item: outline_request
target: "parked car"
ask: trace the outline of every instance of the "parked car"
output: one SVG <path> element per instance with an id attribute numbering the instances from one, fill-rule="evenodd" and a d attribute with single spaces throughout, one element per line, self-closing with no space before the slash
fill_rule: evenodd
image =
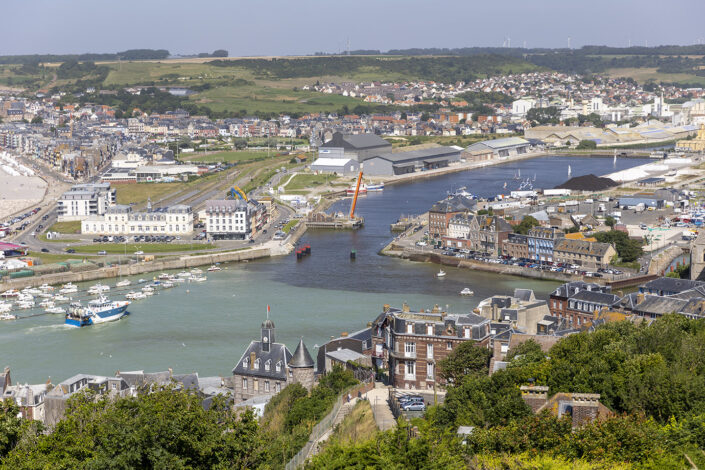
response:
<path id="1" fill-rule="evenodd" d="M 137 255 L 144 255 L 144 252 L 140 250 L 139 251 L 135 251 L 134 254 Z"/>
<path id="2" fill-rule="evenodd" d="M 70 248 L 65 251 L 68 253 L 74 253 L 77 251 L 74 249 Z"/>
<path id="3" fill-rule="evenodd" d="M 422 402 L 413 402 L 402 406 L 403 411 L 425 411 L 426 409 L 426 405 Z"/>
<path id="4" fill-rule="evenodd" d="M 100 250 L 102 251 L 98 251 L 97 254 L 98 255 L 107 255 L 107 252 L 104 250 Z"/>
<path id="5" fill-rule="evenodd" d="M 46 248 L 42 248 L 40 251 L 44 253 L 48 253 L 50 251 Z"/>

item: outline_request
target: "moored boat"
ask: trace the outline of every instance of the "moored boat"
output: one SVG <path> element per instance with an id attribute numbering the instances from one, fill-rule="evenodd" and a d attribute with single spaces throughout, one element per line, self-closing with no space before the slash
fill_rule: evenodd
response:
<path id="1" fill-rule="evenodd" d="M 10 289 L 10 290 L 2 292 L 0 295 L 0 296 L 5 298 L 16 297 L 19 295 L 19 291 L 18 291 L 15 289 Z"/>
<path id="2" fill-rule="evenodd" d="M 65 314 L 66 312 L 66 310 L 64 308 L 60 307 L 53 306 L 53 307 L 46 308 L 45 311 L 46 313 L 55 314 Z"/>
<path id="3" fill-rule="evenodd" d="M 460 293 L 460 295 L 467 296 L 472 296 L 474 295 L 474 291 L 466 287 Z"/>
<path id="4" fill-rule="evenodd" d="M 100 298 L 90 301 L 86 307 L 82 306 L 79 301 L 71 304 L 71 309 L 66 315 L 65 324 L 68 326 L 82 327 L 95 324 L 115 321 L 128 314 L 126 308 L 130 305 L 130 301 L 112 301 L 101 294 Z"/>
<path id="5" fill-rule="evenodd" d="M 221 269 L 220 267 L 216 265 L 212 265 L 206 270 L 209 272 L 220 271 Z"/>
<path id="6" fill-rule="evenodd" d="M 383 191 L 384 189 L 384 184 L 383 182 L 378 184 L 373 184 L 367 185 L 367 191 L 372 191 L 376 192 Z"/>
<path id="7" fill-rule="evenodd" d="M 442 270 L 438 270 L 440 271 L 435 275 L 440 278 L 442 277 L 445 277 L 446 276 L 446 272 Z"/>
<path id="8" fill-rule="evenodd" d="M 116 283 L 116 287 L 126 287 L 130 285 L 131 285 L 131 281 L 127 279 L 123 279 L 125 280 L 119 281 L 120 282 Z"/>
<path id="9" fill-rule="evenodd" d="M 15 320 L 18 318 L 17 316 L 7 312 L 0 314 L 0 320 Z"/>

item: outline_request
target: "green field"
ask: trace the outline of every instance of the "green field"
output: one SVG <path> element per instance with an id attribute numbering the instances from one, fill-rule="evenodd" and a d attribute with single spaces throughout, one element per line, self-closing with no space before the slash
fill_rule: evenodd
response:
<path id="1" fill-rule="evenodd" d="M 117 204 L 144 203 L 150 198 L 153 202 L 158 200 L 172 192 L 186 188 L 186 183 L 127 183 L 125 184 L 116 185 L 117 193 Z"/>
<path id="2" fill-rule="evenodd" d="M 299 221 L 296 219 L 289 221 L 282 229 L 283 232 L 288 233 L 292 230 L 292 228 L 296 226 L 297 225 Z"/>
<path id="3" fill-rule="evenodd" d="M 664 73 L 658 72 L 656 68 L 615 68 L 607 70 L 606 75 L 610 77 L 630 77 L 642 84 L 652 79 L 657 83 L 663 82 L 690 85 L 696 85 L 705 86 L 705 77 L 696 76 L 695 74 L 681 73 Z"/>
<path id="4" fill-rule="evenodd" d="M 334 183 L 339 179 L 333 175 L 321 174 L 317 175 L 313 174 L 297 174 L 285 187 L 286 192 L 297 190 L 309 189 L 318 186 Z"/>
<path id="5" fill-rule="evenodd" d="M 181 154 L 183 155 L 179 158 L 184 161 L 203 163 L 220 163 L 243 162 L 251 161 L 268 157 L 268 153 L 265 151 L 252 151 L 244 150 L 242 151 L 228 151 L 213 153 L 205 155 L 191 154 Z M 269 154 L 270 158 L 274 156 L 279 152 L 273 149 Z"/>
<path id="6" fill-rule="evenodd" d="M 37 258 L 41 260 L 43 264 L 57 263 L 69 260 L 82 259 L 91 259 L 91 257 L 82 255 L 74 254 L 60 254 L 37 252 L 29 252 L 29 256 L 33 258 Z"/>
<path id="7" fill-rule="evenodd" d="M 97 253 L 100 251 L 105 251 L 110 254 L 126 254 L 130 255 L 137 251 L 142 251 L 145 253 L 163 253 L 202 250 L 214 249 L 215 245 L 197 242 L 195 243 L 131 243 L 126 244 L 122 243 L 97 243 L 86 245 L 71 246 L 71 248 L 81 253 Z"/>
<path id="8" fill-rule="evenodd" d="M 81 221 L 68 221 L 64 222 L 57 222 L 47 229 L 47 231 L 52 232 L 56 232 L 70 234 L 79 234 L 81 231 Z"/>

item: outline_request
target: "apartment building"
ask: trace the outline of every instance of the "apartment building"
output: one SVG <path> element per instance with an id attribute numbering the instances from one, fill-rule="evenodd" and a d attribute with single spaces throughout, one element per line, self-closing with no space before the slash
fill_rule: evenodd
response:
<path id="1" fill-rule="evenodd" d="M 57 203 L 58 221 L 69 221 L 82 220 L 90 216 L 100 216 L 106 213 L 109 207 L 116 203 L 116 190 L 111 188 L 109 183 L 91 183 L 87 184 L 80 184 L 72 186 L 70 190 L 64 193 L 59 199 Z"/>
<path id="2" fill-rule="evenodd" d="M 378 349 L 386 352 L 390 381 L 394 387 L 406 389 L 432 389 L 438 385 L 443 385 L 437 375 L 437 363 L 449 355 L 461 342 L 472 341 L 479 347 L 487 347 L 490 339 L 490 320 L 473 313 L 463 314 L 446 313 L 437 305 L 430 311 L 411 312 L 408 304 L 403 304 L 402 308 L 398 309 L 385 305 L 383 312 L 373 323 L 373 343 L 383 345 Z"/>
<path id="3" fill-rule="evenodd" d="M 206 200 L 206 208 L 201 218 L 205 220 L 206 231 L 212 239 L 246 239 L 255 237 L 262 229 L 268 218 L 266 206 L 254 200 L 232 199 Z"/>

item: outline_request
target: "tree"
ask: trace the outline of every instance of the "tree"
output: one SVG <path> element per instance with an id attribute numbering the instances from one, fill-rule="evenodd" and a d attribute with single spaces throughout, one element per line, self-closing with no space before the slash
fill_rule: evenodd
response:
<path id="1" fill-rule="evenodd" d="M 641 240 L 633 240 L 624 232 L 615 230 L 611 230 L 606 232 L 599 232 L 594 235 L 598 242 L 613 244 L 618 255 L 623 261 L 628 262 L 634 261 L 638 258 L 643 255 L 642 242 Z"/>
<path id="2" fill-rule="evenodd" d="M 69 400 L 65 417 L 51 433 L 39 436 L 35 442 L 19 443 L 2 462 L 5 468 L 190 468 L 197 469 L 226 468 L 255 468 L 264 463 L 263 442 L 258 432 L 258 425 L 251 410 L 235 416 L 225 400 L 219 397 L 213 400 L 207 410 L 203 408 L 202 399 L 197 393 L 169 388 L 136 397 L 113 400 L 106 398 L 97 399 L 92 393 L 78 393 Z"/>
<path id="3" fill-rule="evenodd" d="M 219 49 L 217 50 L 216 50 L 210 55 L 213 57 L 228 57 L 228 52 L 227 50 Z"/>
<path id="4" fill-rule="evenodd" d="M 528 111 L 526 118 L 533 123 L 538 125 L 543 124 L 558 124 L 560 116 L 560 110 L 556 107 L 550 106 L 552 107 L 540 108 L 533 108 Z"/>
<path id="5" fill-rule="evenodd" d="M 421 114 L 420 120 L 424 122 L 427 122 L 430 118 L 430 117 L 429 113 L 425 112 Z"/>
<path id="6" fill-rule="evenodd" d="M 611 216 L 607 216 L 605 220 L 605 225 L 606 225 L 612 229 L 614 229 L 615 223 L 616 225 L 616 220 L 615 218 Z"/>
<path id="7" fill-rule="evenodd" d="M 581 140 L 578 145 L 576 149 L 596 149 L 597 145 L 595 141 L 593 140 Z"/>
<path id="8" fill-rule="evenodd" d="M 36 116 L 32 118 L 31 123 L 32 124 L 42 124 L 43 122 L 43 120 L 41 116 Z"/>
<path id="9" fill-rule="evenodd" d="M 514 232 L 520 234 L 524 234 L 524 235 L 528 234 L 529 230 L 534 227 L 541 224 L 533 216 L 527 215 L 522 219 L 521 223 L 514 228 Z"/>
<path id="10" fill-rule="evenodd" d="M 462 343 L 453 350 L 452 353 L 438 363 L 439 369 L 438 376 L 449 383 L 460 383 L 465 376 L 472 374 L 476 374 L 487 375 L 491 353 L 487 348 L 478 347 L 471 341 L 467 341 Z"/>

